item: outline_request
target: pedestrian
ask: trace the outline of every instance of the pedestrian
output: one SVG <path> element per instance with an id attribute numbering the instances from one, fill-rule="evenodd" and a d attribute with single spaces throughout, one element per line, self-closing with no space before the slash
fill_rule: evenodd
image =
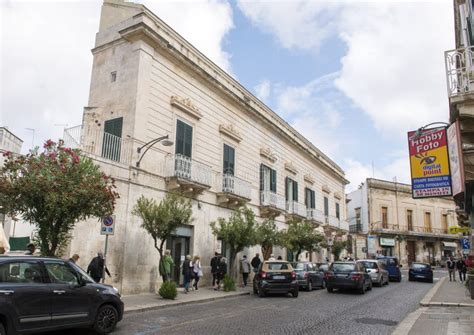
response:
<path id="1" fill-rule="evenodd" d="M 200 257 L 198 256 L 194 256 L 194 259 L 192 264 L 193 266 L 192 268 L 194 276 L 194 282 L 193 286 L 197 291 L 198 289 L 198 284 L 199 280 L 203 275 L 203 274 L 200 261 Z"/>
<path id="2" fill-rule="evenodd" d="M 36 246 L 32 243 L 30 243 L 26 246 L 28 251 L 24 254 L 27 255 L 34 255 L 36 248 Z"/>
<path id="3" fill-rule="evenodd" d="M 170 281 L 171 279 L 171 272 L 174 265 L 174 262 L 170 254 L 170 250 L 166 249 L 168 250 L 165 250 L 165 254 L 163 258 L 162 264 L 162 268 L 161 270 L 164 281 Z"/>
<path id="4" fill-rule="evenodd" d="M 459 277 L 461 282 L 465 282 L 466 281 L 467 265 L 465 261 L 465 259 L 461 258 L 457 261 L 456 266 L 457 268 L 459 273 Z"/>
<path id="5" fill-rule="evenodd" d="M 92 277 L 94 281 L 98 283 L 103 277 L 104 271 L 104 267 L 105 269 L 105 274 L 106 272 L 109 277 L 111 277 L 111 275 L 108 269 L 105 265 L 105 261 L 102 252 L 98 252 L 96 257 L 93 258 L 90 263 L 87 269 L 87 273 Z"/>
<path id="6" fill-rule="evenodd" d="M 80 258 L 78 254 L 73 254 L 71 258 L 68 260 L 71 262 L 75 264 L 76 264 L 76 263 L 79 259 Z"/>
<path id="7" fill-rule="evenodd" d="M 217 286 L 213 289 L 216 290 L 220 290 L 220 285 L 224 278 L 227 273 L 227 260 L 225 257 L 221 257 L 219 265 L 219 270 L 216 285 Z"/>
<path id="8" fill-rule="evenodd" d="M 242 274 L 243 279 L 243 283 L 244 287 L 246 287 L 249 274 L 251 270 L 251 266 L 248 261 L 246 255 L 243 255 L 243 256 L 240 263 L 240 270 Z"/>
<path id="9" fill-rule="evenodd" d="M 183 282 L 184 292 L 187 294 L 189 291 L 189 285 L 192 279 L 192 267 L 191 256 L 187 255 L 184 262 L 183 263 L 182 268 Z"/>
<path id="10" fill-rule="evenodd" d="M 269 259 L 267 260 L 271 261 L 275 261 L 276 260 L 274 254 L 271 254 Z"/>
<path id="11" fill-rule="evenodd" d="M 220 254 L 217 252 L 215 252 L 215 256 L 211 259 L 210 267 L 211 265 L 212 282 L 212 286 L 215 286 L 217 279 L 219 267 L 220 259 Z"/>
<path id="12" fill-rule="evenodd" d="M 449 280 L 452 281 L 456 281 L 455 276 L 456 267 L 456 263 L 453 258 L 452 255 L 447 262 L 447 264 L 449 275 Z"/>
<path id="13" fill-rule="evenodd" d="M 251 262 L 251 266 L 253 267 L 253 270 L 256 274 L 258 271 L 258 269 L 261 263 L 261 261 L 259 257 L 259 253 L 256 253 L 255 257 L 253 258 Z"/>

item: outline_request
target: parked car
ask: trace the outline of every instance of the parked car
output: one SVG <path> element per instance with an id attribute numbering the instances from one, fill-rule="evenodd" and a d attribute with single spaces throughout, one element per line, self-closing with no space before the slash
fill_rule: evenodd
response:
<path id="1" fill-rule="evenodd" d="M 320 271 L 324 273 L 328 271 L 329 269 L 329 265 L 331 264 L 325 263 L 320 263 L 319 265 L 318 263 L 318 268 Z"/>
<path id="2" fill-rule="evenodd" d="M 385 264 L 386 270 L 388 271 L 389 275 L 389 280 L 400 282 L 401 282 L 402 278 L 402 275 L 400 269 L 402 266 L 399 262 L 398 258 L 397 257 L 389 256 L 381 256 L 383 257 L 379 257 L 376 259 L 383 261 Z"/>
<path id="3" fill-rule="evenodd" d="M 365 260 L 360 260 L 363 264 L 369 274 L 370 274 L 373 285 L 377 285 L 377 286 L 381 287 L 386 284 L 388 285 L 389 283 L 389 274 L 387 270 L 386 271 L 384 262 L 379 260 L 367 259 Z"/>
<path id="4" fill-rule="evenodd" d="M 253 292 L 263 298 L 268 293 L 282 293 L 286 294 L 291 293 L 294 298 L 298 297 L 299 289 L 296 273 L 293 269 L 292 265 L 288 262 L 279 260 L 280 261 L 265 261 L 260 264 L 258 271 L 255 275 L 253 282 Z"/>
<path id="5" fill-rule="evenodd" d="M 427 281 L 431 283 L 433 283 L 433 271 L 430 264 L 426 263 L 421 263 L 415 262 L 413 263 L 412 263 L 409 269 L 409 281 L 413 281 L 420 280 Z"/>
<path id="6" fill-rule="evenodd" d="M 298 282 L 300 288 L 303 288 L 309 291 L 316 287 L 325 288 L 324 273 L 318 269 L 316 265 L 310 262 L 299 262 L 295 263 L 291 263 L 293 268 L 296 273 Z"/>
<path id="7" fill-rule="evenodd" d="M 356 289 L 359 293 L 364 294 L 366 290 L 372 290 L 372 283 L 370 275 L 367 272 L 362 262 L 335 262 L 330 265 L 329 269 L 325 275 L 326 285 L 328 293 L 332 293 L 334 289 Z"/>
<path id="8" fill-rule="evenodd" d="M 22 256 L 0 256 L 0 335 L 29 332 L 46 331 L 82 327 L 90 327 L 100 334 L 106 334 L 112 331 L 123 316 L 124 305 L 117 290 L 109 285 L 95 283 L 82 269 L 71 262 L 55 258 Z"/>

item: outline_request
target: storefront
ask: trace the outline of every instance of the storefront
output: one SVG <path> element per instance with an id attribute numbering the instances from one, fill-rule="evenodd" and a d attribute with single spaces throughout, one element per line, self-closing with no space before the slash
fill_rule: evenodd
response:
<path id="1" fill-rule="evenodd" d="M 395 239 L 393 238 L 384 238 L 380 237 L 379 243 L 381 248 L 382 255 L 387 256 L 395 256 L 394 250 L 395 244 Z"/>
<path id="2" fill-rule="evenodd" d="M 457 242 L 447 242 L 443 241 L 442 243 L 443 247 L 443 253 L 442 251 L 443 256 L 443 260 L 444 259 L 451 257 L 455 257 L 456 255 Z"/>

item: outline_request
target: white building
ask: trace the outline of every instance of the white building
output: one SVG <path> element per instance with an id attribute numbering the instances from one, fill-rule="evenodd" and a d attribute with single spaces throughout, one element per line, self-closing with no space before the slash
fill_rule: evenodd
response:
<path id="1" fill-rule="evenodd" d="M 166 244 L 178 265 L 186 254 L 200 255 L 204 266 L 205 280 L 209 279 L 209 260 L 216 250 L 227 249 L 212 234 L 209 223 L 220 217 L 229 217 L 232 209 L 245 204 L 254 210 L 259 220 L 274 217 L 280 229 L 284 229 L 288 218 L 308 219 L 329 236 L 347 228 L 344 188 L 347 183 L 342 169 L 287 123 L 144 6 L 117 0 L 105 0 L 102 9 L 100 27 L 92 53 L 94 58 L 88 107 L 84 108 L 83 125 L 65 130 L 66 145 L 80 148 L 102 166 L 103 171 L 115 177 L 120 195 L 115 213 L 117 225 L 115 235 L 109 239 L 108 266 L 113 276 L 112 281 L 126 293 L 154 291 L 160 280 L 157 270 L 158 256 L 152 240 L 140 226 L 140 220 L 130 213 L 140 195 L 161 199 L 168 191 L 177 191 L 193 199 L 193 224 L 179 228 Z M 98 250 L 104 249 L 104 237 L 99 235 L 99 222 L 92 220 L 77 224 L 69 252 L 81 254 L 80 264 L 85 266 Z M 144 148 L 139 154 L 136 149 L 147 143 L 166 135 L 175 143 L 165 148 L 158 142 L 148 150 Z M 316 262 L 326 256 L 323 252 L 312 257 Z M 181 269 L 177 266 L 173 275 L 178 280 Z M 258 248 L 245 251 L 251 258 Z M 285 250 L 276 250 L 274 254 L 286 256 Z"/>

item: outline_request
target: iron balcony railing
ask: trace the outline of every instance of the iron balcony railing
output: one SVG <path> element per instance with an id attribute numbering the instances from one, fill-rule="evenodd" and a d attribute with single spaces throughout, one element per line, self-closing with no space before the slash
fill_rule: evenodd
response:
<path id="1" fill-rule="evenodd" d="M 474 47 L 469 47 L 463 48 L 445 51 L 445 62 L 448 96 L 451 97 L 474 92 Z"/>
<path id="2" fill-rule="evenodd" d="M 325 217 L 322 211 L 312 208 L 308 208 L 307 210 L 307 214 L 306 216 L 308 220 L 311 220 L 323 223 L 325 222 Z"/>
<path id="3" fill-rule="evenodd" d="M 362 231 L 362 224 L 358 223 L 356 224 L 350 224 L 349 227 L 349 232 L 352 233 L 361 233 Z"/>
<path id="4" fill-rule="evenodd" d="M 81 125 L 65 129 L 63 134 L 64 146 L 75 149 L 79 149 L 83 152 L 95 156 L 100 157 L 123 164 L 130 165 L 132 157 L 133 144 L 132 139 L 125 139 L 105 132 L 100 129 L 94 129 L 90 127 L 82 127 Z"/>
<path id="5" fill-rule="evenodd" d="M 167 159 L 166 166 L 165 177 L 176 177 L 187 180 L 204 185 L 208 186 L 212 186 L 212 170 L 209 166 L 181 154 L 176 154 L 171 156 L 171 158 Z"/>
<path id="6" fill-rule="evenodd" d="M 275 193 L 276 192 L 270 191 L 261 191 L 260 196 L 261 207 L 262 206 L 268 206 L 277 208 L 281 210 L 285 211 L 286 207 L 286 204 L 285 197 Z"/>
<path id="7" fill-rule="evenodd" d="M 307 214 L 305 205 L 297 202 L 298 201 L 287 201 L 286 204 L 286 210 L 288 214 L 294 214 L 302 217 L 305 218 Z"/>
<path id="8" fill-rule="evenodd" d="M 372 231 L 390 231 L 406 233 L 406 234 L 413 233 L 421 233 L 428 234 L 441 235 L 439 234 L 449 235 L 448 229 L 439 228 L 435 228 L 427 226 L 412 226 L 392 224 L 377 223 L 372 225 Z"/>
<path id="9" fill-rule="evenodd" d="M 222 192 L 234 194 L 241 197 L 249 199 L 251 198 L 251 184 L 248 182 L 231 174 L 224 174 L 222 178 Z"/>

